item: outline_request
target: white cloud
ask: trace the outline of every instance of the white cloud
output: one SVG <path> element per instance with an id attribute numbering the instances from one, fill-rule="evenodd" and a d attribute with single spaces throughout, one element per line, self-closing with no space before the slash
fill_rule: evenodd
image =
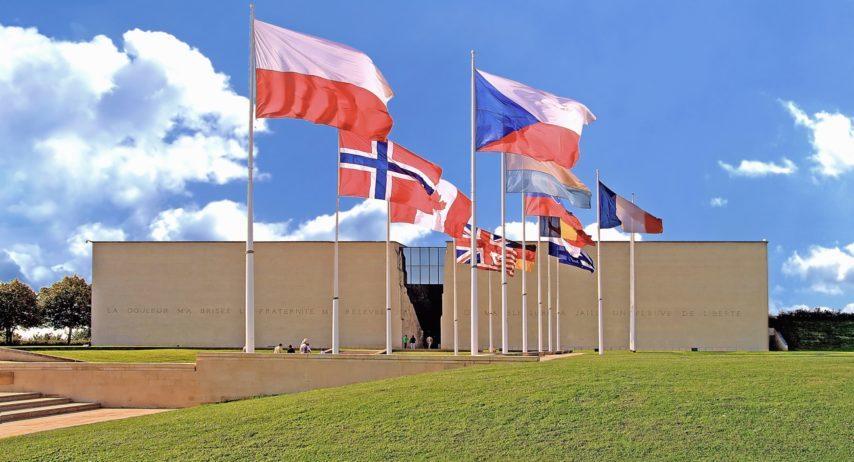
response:
<path id="1" fill-rule="evenodd" d="M 149 236 L 156 240 L 246 240 L 246 210 L 244 205 L 230 200 L 222 200 L 210 203 L 201 209 L 185 208 L 172 209 L 161 212 L 150 226 Z M 357 204 L 350 209 L 341 211 L 339 217 L 339 239 L 347 241 L 360 240 L 385 240 L 386 205 L 384 201 L 369 200 Z M 334 239 L 334 214 L 324 214 L 293 226 L 288 222 L 268 223 L 256 221 L 254 228 L 255 239 L 259 241 L 313 241 Z M 411 244 L 428 235 L 431 231 L 414 225 L 394 223 L 391 227 L 391 239 L 404 244 Z"/>
<path id="2" fill-rule="evenodd" d="M 843 307 L 838 309 L 821 305 L 817 305 L 797 304 L 784 307 L 774 306 L 772 302 L 772 308 L 768 311 L 773 315 L 789 312 L 802 311 L 836 312 L 843 313 L 854 313 L 854 303 L 850 303 Z"/>
<path id="3" fill-rule="evenodd" d="M 507 238 L 512 240 L 521 241 L 522 239 L 522 222 L 514 222 L 506 222 L 507 232 Z M 536 241 L 538 233 L 538 226 L 536 222 L 526 221 L 525 232 L 527 241 L 529 242 Z M 502 237 L 504 234 L 500 225 L 494 229 L 493 233 Z"/>
<path id="4" fill-rule="evenodd" d="M 125 231 L 120 228 L 106 226 L 99 222 L 95 222 L 78 226 L 74 233 L 68 239 L 69 252 L 76 257 L 87 258 L 91 255 L 91 245 L 86 241 L 123 241 L 127 239 Z"/>
<path id="5" fill-rule="evenodd" d="M 711 207 L 720 208 L 724 207 L 728 204 L 728 200 L 726 198 L 718 197 L 713 197 L 710 201 L 709 203 Z"/>
<path id="6" fill-rule="evenodd" d="M 158 209 L 175 197 L 189 197 L 188 186 L 193 183 L 221 184 L 244 179 L 245 173 L 248 100 L 231 89 L 228 76 L 215 70 L 209 58 L 171 34 L 134 29 L 124 33 L 119 44 L 102 35 L 76 42 L 51 39 L 34 28 L 0 26 L 0 215 L 0 276 L 22 275 L 32 283 L 42 283 L 68 272 L 89 273 L 89 251 L 85 238 L 118 240 L 145 234 Z M 104 215 L 120 227 L 103 225 Z M 257 122 L 257 131 L 265 131 L 264 120 Z"/>
<path id="7" fill-rule="evenodd" d="M 841 309 L 842 314 L 843 313 L 850 314 L 854 314 L 854 303 L 850 303 Z"/>
<path id="8" fill-rule="evenodd" d="M 612 241 L 630 241 L 630 234 L 622 232 L 616 228 L 607 228 L 601 231 L 601 238 L 603 242 Z M 595 242 L 597 239 L 597 233 L 598 223 L 594 222 L 584 227 L 585 232 L 590 235 Z M 635 234 L 635 240 L 639 241 L 643 240 L 643 234 Z"/>
<path id="9" fill-rule="evenodd" d="M 854 130 L 851 118 L 841 113 L 818 112 L 811 117 L 792 101 L 783 102 L 796 124 L 808 128 L 811 132 L 811 142 L 813 149 L 813 153 L 810 158 L 816 164 L 814 170 L 821 175 L 835 177 L 854 169 Z"/>
<path id="10" fill-rule="evenodd" d="M 854 287 L 854 242 L 844 247 L 832 247 L 812 246 L 804 257 L 795 251 L 784 263 L 782 269 L 783 273 L 790 276 L 795 276 L 810 283 L 810 289 L 816 292 L 834 295 L 842 294 L 844 290 Z"/>
<path id="11" fill-rule="evenodd" d="M 124 33 L 122 51 L 106 36 L 98 36 L 87 42 L 69 42 L 54 40 L 33 29 L 0 26 L 0 141 L 7 154 L 0 157 L 0 197 L 10 213 L 20 213 L 31 218 L 51 219 L 61 212 L 71 217 L 74 211 L 92 204 L 105 203 L 132 208 L 166 193 L 183 193 L 188 182 L 223 183 L 244 178 L 244 168 L 247 100 L 230 89 L 227 76 L 215 71 L 209 59 L 172 35 L 135 29 Z"/>
<path id="12" fill-rule="evenodd" d="M 783 158 L 780 164 L 772 162 L 765 162 L 753 160 L 741 160 L 737 166 L 721 161 L 718 161 L 719 166 L 726 171 L 733 177 L 749 177 L 753 178 L 774 175 L 789 175 L 797 172 L 797 166 L 789 159 Z"/>

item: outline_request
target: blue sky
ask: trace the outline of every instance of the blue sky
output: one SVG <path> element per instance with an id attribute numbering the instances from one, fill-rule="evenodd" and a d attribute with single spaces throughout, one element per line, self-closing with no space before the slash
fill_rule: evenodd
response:
<path id="1" fill-rule="evenodd" d="M 467 192 L 469 131 L 469 49 L 476 50 L 478 67 L 585 103 L 599 118 L 583 132 L 581 159 L 574 172 L 592 188 L 597 167 L 606 183 L 621 195 L 637 194 L 640 205 L 665 220 L 665 234 L 645 239 L 688 240 L 768 240 L 772 310 L 804 305 L 854 310 L 854 136 L 852 132 L 854 56 L 850 53 L 854 4 L 842 2 L 538 2 L 519 9 L 519 2 L 293 2 L 259 1 L 255 9 L 260 20 L 348 44 L 371 55 L 396 93 L 389 105 L 395 124 L 391 138 L 443 166 L 445 177 Z M 241 174 L 246 112 L 239 97 L 247 94 L 248 6 L 241 2 L 41 2 L 5 3 L 0 11 L 0 102 L 0 209 L 0 279 L 18 276 L 40 286 L 70 271 L 89 275 L 88 250 L 81 239 L 242 239 L 245 183 Z M 256 187 L 256 212 L 261 238 L 328 239 L 335 187 L 335 130 L 298 120 L 269 120 L 256 137 L 261 180 Z M 498 226 L 498 157 L 482 153 L 478 159 L 478 215 L 481 226 Z M 345 198 L 346 236 L 359 239 L 382 238 L 383 222 L 378 208 Z M 442 235 L 398 228 L 397 237 L 412 244 L 438 244 Z M 520 221 L 520 197 L 509 195 L 509 220 Z M 592 211 L 575 211 L 585 224 L 595 220 Z"/>

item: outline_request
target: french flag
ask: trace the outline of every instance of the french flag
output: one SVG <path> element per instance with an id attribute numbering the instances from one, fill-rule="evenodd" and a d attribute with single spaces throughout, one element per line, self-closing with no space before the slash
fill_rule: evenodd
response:
<path id="1" fill-rule="evenodd" d="M 630 201 L 618 195 L 603 183 L 599 182 L 599 209 L 600 221 L 599 225 L 601 229 L 612 228 L 619 226 L 627 233 L 639 233 L 658 234 L 663 232 L 663 221 L 640 208 Z"/>
<path id="2" fill-rule="evenodd" d="M 378 141 L 368 139 L 351 132 L 339 131 L 340 152 L 339 157 L 339 195 L 378 199 L 400 204 L 431 214 L 439 205 L 439 197 L 435 192 L 441 176 L 442 168 L 422 158 L 400 145 L 390 141 Z"/>
<path id="3" fill-rule="evenodd" d="M 392 127 L 392 119 L 387 110 L 387 103 L 393 97 L 393 92 L 381 73 L 368 56 L 361 52 L 342 44 L 300 33 L 255 20 L 254 25 L 254 46 L 256 89 L 256 118 L 299 118 L 353 132 L 371 139 L 385 140 Z"/>
<path id="4" fill-rule="evenodd" d="M 583 126 L 595 120 L 595 116 L 582 103 L 527 86 L 521 83 L 478 70 L 475 75 L 476 119 L 476 150 L 481 151 L 506 152 L 524 155 L 540 161 L 552 161 L 567 169 L 575 165 L 579 156 L 579 142 Z"/>
<path id="5" fill-rule="evenodd" d="M 425 228 L 445 233 L 451 237 L 458 238 L 463 236 L 464 230 L 471 217 L 471 200 L 461 192 L 451 183 L 441 178 L 436 187 L 439 197 L 438 209 L 433 210 L 430 214 L 409 206 L 392 202 L 391 207 L 391 221 L 397 223 L 410 223 Z"/>

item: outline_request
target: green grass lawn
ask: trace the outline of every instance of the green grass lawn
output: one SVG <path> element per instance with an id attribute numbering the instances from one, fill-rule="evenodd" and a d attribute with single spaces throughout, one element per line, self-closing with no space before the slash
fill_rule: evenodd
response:
<path id="1" fill-rule="evenodd" d="M 141 417 L 0 440 L 0 459 L 17 461 L 101 460 L 110 461 L 177 460 L 589 460 L 851 460 L 854 453 L 854 353 L 723 353 L 609 353 L 603 359 L 593 354 L 547 362 L 481 366 L 282 396 L 211 405 Z"/>

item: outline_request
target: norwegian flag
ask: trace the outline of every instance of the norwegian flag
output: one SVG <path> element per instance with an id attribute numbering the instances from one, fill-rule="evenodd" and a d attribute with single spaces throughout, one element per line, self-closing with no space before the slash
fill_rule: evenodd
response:
<path id="1" fill-rule="evenodd" d="M 430 214 L 441 206 L 436 189 L 441 177 L 442 168 L 420 157 L 398 144 L 388 141 L 374 141 L 351 132 L 339 131 L 339 195 L 380 199 L 407 206 Z"/>

